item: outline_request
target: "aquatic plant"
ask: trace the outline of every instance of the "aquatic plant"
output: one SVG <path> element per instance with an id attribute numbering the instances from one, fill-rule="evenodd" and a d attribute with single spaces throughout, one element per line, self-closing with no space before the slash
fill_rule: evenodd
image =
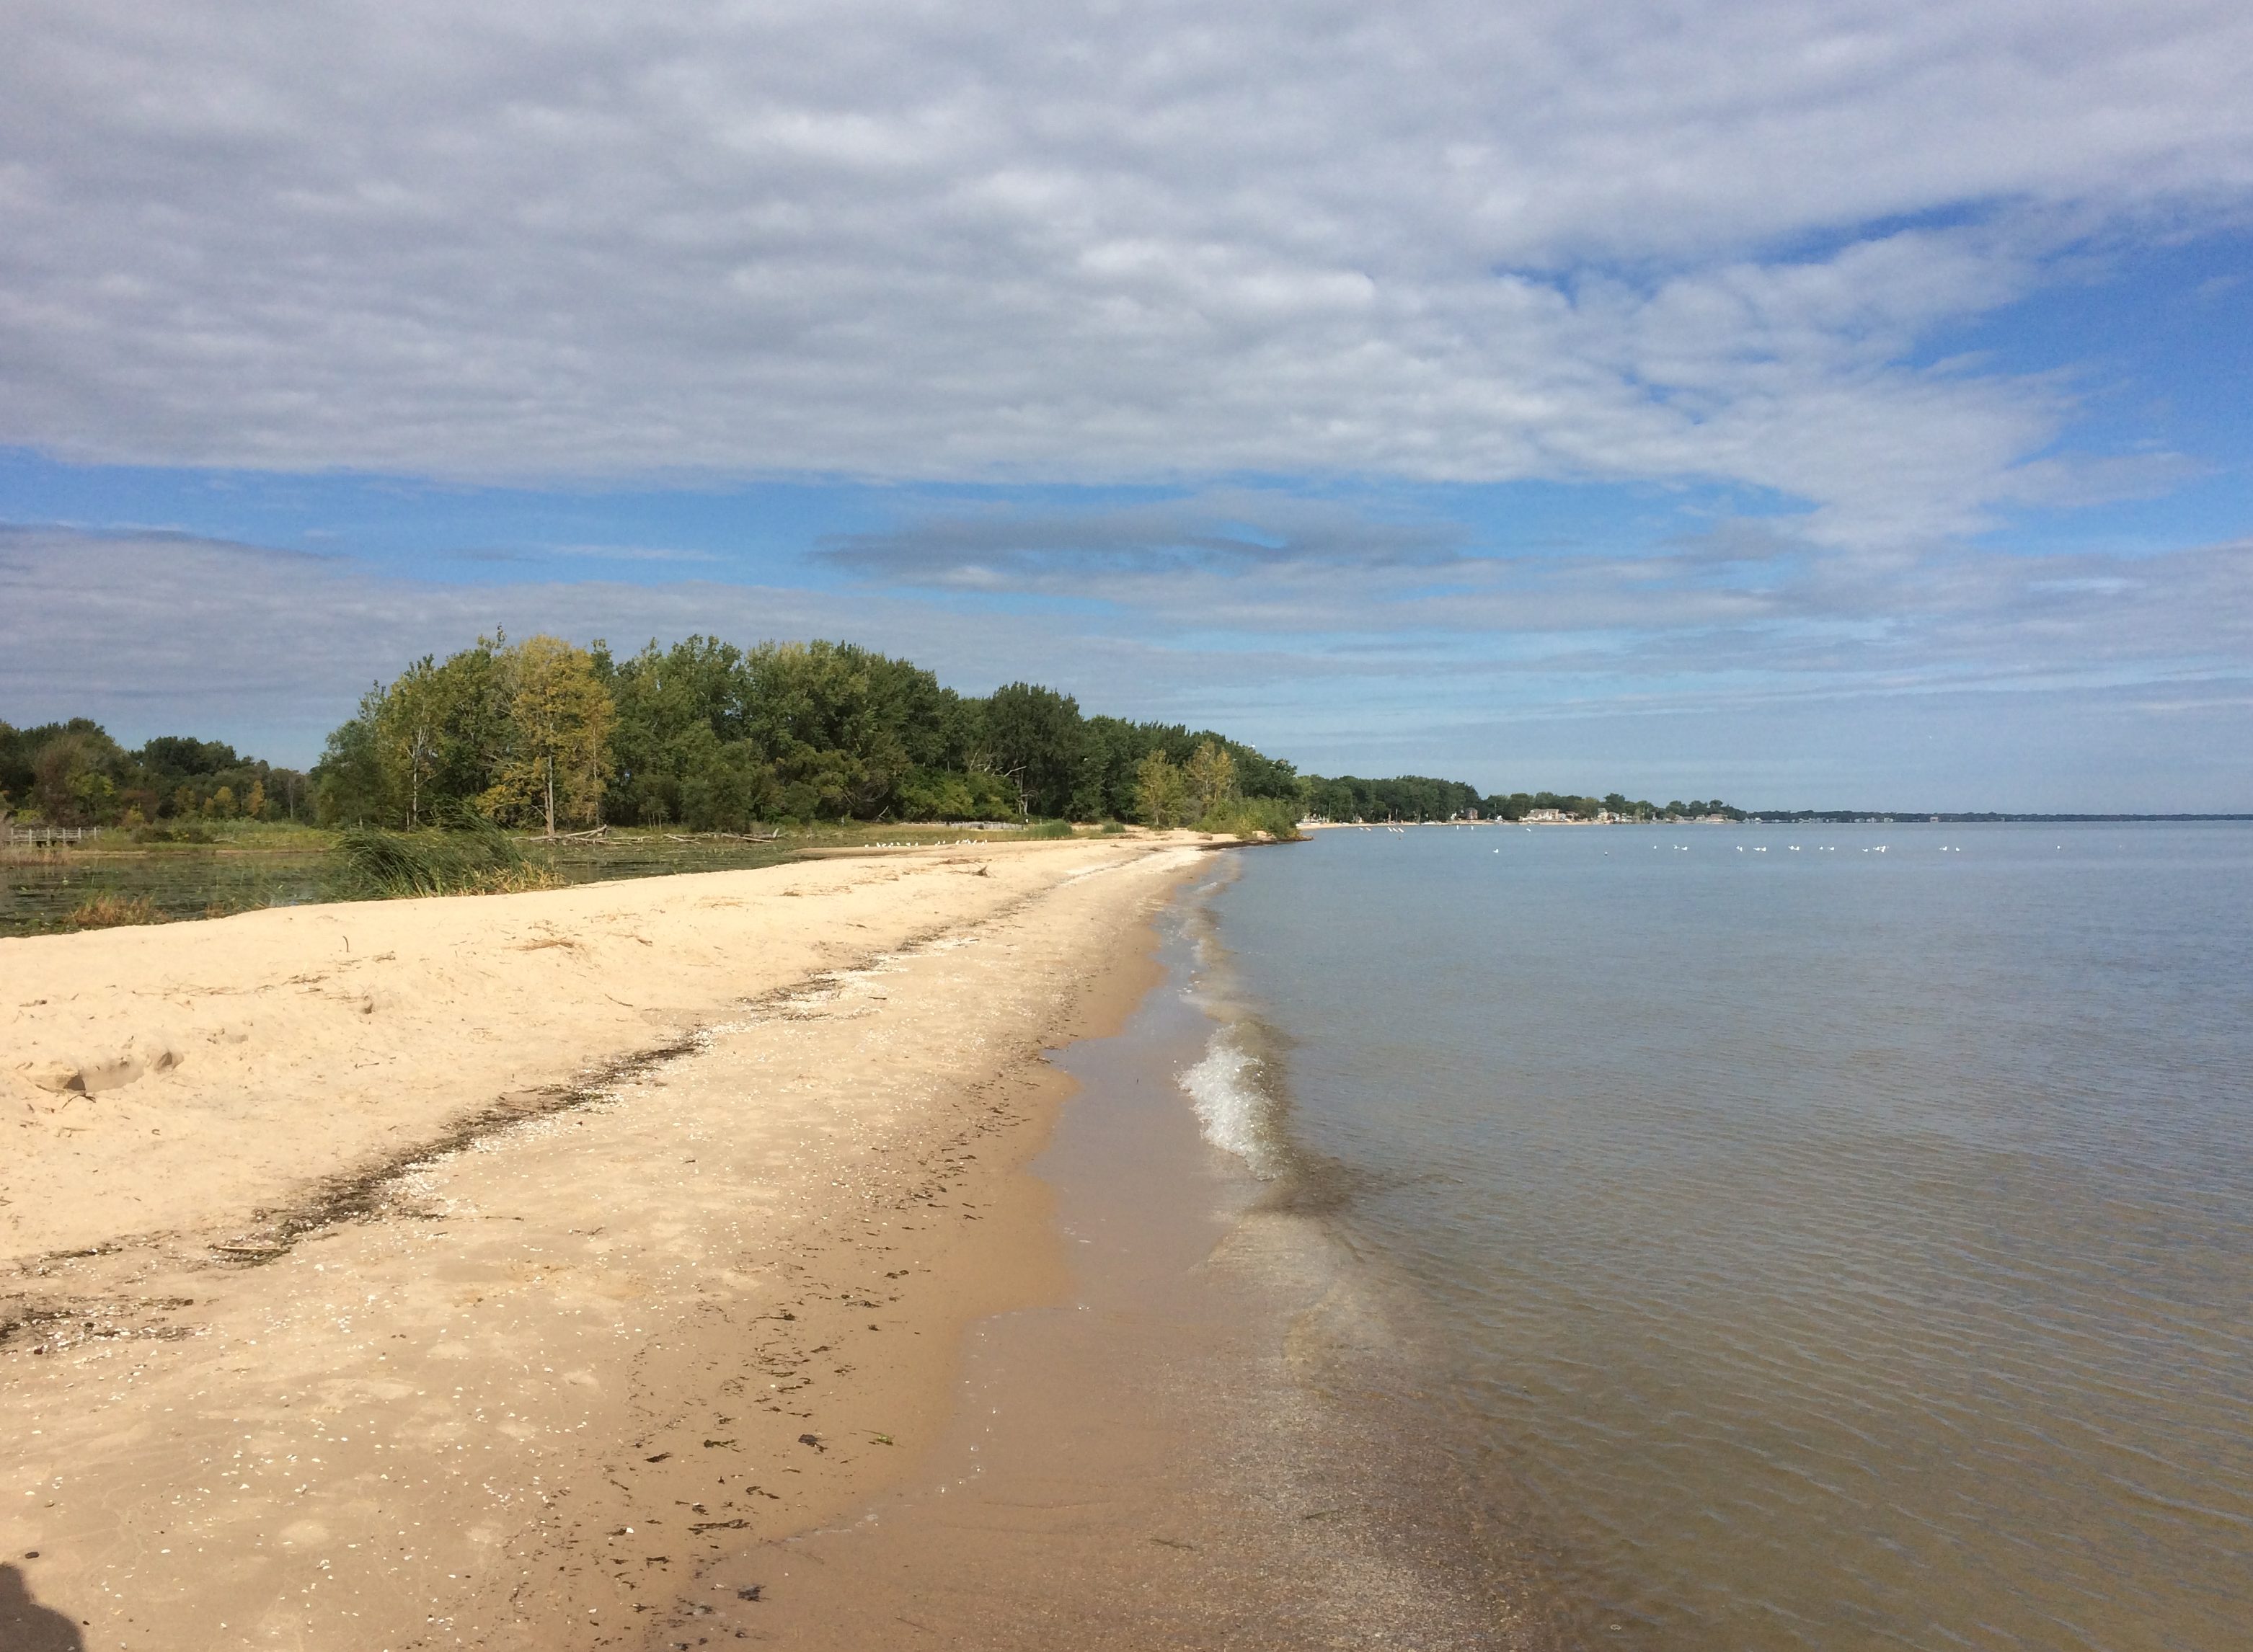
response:
<path id="1" fill-rule="evenodd" d="M 65 920 L 71 928 L 83 930 L 158 924 L 167 921 L 147 895 L 122 896 L 104 890 L 93 896 L 73 909 Z"/>
<path id="2" fill-rule="evenodd" d="M 562 881 L 551 865 L 528 858 L 515 840 L 481 818 L 464 811 L 450 829 L 405 833 L 359 826 L 340 832 L 338 847 L 348 869 L 345 883 L 350 894 L 362 898 L 396 898 L 430 896 L 504 893 L 557 887 Z"/>

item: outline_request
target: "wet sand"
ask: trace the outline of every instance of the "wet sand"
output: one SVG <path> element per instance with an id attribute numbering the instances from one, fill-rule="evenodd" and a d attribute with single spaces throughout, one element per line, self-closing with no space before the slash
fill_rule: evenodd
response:
<path id="1" fill-rule="evenodd" d="M 1215 1027 L 1187 991 L 1194 955 L 1179 912 L 1168 916 L 1167 979 L 1121 1033 L 1063 1051 L 1057 1063 L 1079 1082 L 1034 1173 L 1055 1192 L 1071 1277 L 1064 1297 L 1008 1313 L 974 1328 L 955 1419 L 910 1481 L 824 1531 L 743 1544 L 698 1578 L 687 1609 L 651 1627 L 652 1650 L 750 1641 L 824 1652 L 949 1647 L 1007 1652 L 1076 1649 L 1554 1648 L 1555 1630 L 1527 1611 L 1533 1594 L 1508 1534 L 1476 1530 L 1455 1463 L 1441 1447 L 1419 1332 L 1308 1205 L 1304 1181 L 1254 1181 L 1242 1162 L 1206 1145 L 1177 1083 Z"/>
<path id="2" fill-rule="evenodd" d="M 841 1518 L 919 1467 L 950 1426 L 966 1324 L 1067 1290 L 1046 1189 L 1022 1174 L 1066 1084 L 1041 1053 L 1120 1020 L 1149 984 L 1147 917 L 1200 855 L 1177 845 L 1084 842 L 785 868 L 481 900 L 307 909 L 150 931 L 0 942 L 0 1098 L 11 1111 L 0 1220 L 10 1257 L 0 1298 L 0 1551 L 37 1607 L 79 1622 L 87 1647 L 532 1648 L 640 1645 L 694 1604 L 701 1572 L 752 1543 Z"/>

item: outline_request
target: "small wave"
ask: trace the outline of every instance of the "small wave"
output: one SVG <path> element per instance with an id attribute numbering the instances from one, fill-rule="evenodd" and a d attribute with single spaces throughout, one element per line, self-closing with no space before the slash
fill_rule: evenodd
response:
<path id="1" fill-rule="evenodd" d="M 1210 1039 L 1204 1056 L 1182 1074 L 1180 1084 L 1193 1104 L 1207 1140 L 1244 1161 L 1257 1176 L 1270 1180 L 1280 1172 L 1274 1135 L 1273 1100 L 1266 1084 L 1263 1061 L 1248 1042 L 1242 1022 L 1219 1026 Z"/>

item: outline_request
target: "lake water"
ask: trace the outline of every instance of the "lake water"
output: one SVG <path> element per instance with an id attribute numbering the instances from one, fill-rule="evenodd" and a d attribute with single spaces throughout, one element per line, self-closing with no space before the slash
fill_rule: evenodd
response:
<path id="1" fill-rule="evenodd" d="M 1431 1326 L 1428 1432 L 1453 1454 L 1469 1488 L 1463 1515 L 1538 1558 L 1544 1609 L 1567 1641 L 1672 1652 L 2220 1649 L 2253 1645 L 2253 852 L 2244 826 L 1893 826 L 1329 831 L 1305 846 L 1254 854 L 1211 899 L 1217 1030 L 1183 1079 L 1210 1139 L 1240 1154 Z"/>

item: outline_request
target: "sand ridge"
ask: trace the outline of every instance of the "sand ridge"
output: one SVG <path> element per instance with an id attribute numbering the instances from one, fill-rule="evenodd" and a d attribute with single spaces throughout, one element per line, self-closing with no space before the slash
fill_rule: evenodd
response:
<path id="1" fill-rule="evenodd" d="M 590 1647 L 629 1642 L 718 1545 L 820 1521 L 903 1470 L 943 1422 L 962 1322 L 1057 1288 L 1040 1190 L 1019 1175 L 1058 1080 L 1036 1057 L 1082 1023 L 1107 961 L 1113 992 L 1140 991 L 1145 914 L 1197 856 L 1145 840 L 804 865 L 526 896 L 308 910 L 171 930 L 10 943 L 0 953 L 17 1121 L 4 1169 L 16 1328 L 0 1349 L 0 1430 L 15 1444 L 0 1481 L 0 1547 L 42 1602 L 87 1621 L 89 1646 Z M 46 1089 L 17 1070 L 35 1062 L 77 1067 L 161 1043 L 183 1057 L 108 1088 Z M 327 1213 L 292 1230 L 276 1212 Z"/>

